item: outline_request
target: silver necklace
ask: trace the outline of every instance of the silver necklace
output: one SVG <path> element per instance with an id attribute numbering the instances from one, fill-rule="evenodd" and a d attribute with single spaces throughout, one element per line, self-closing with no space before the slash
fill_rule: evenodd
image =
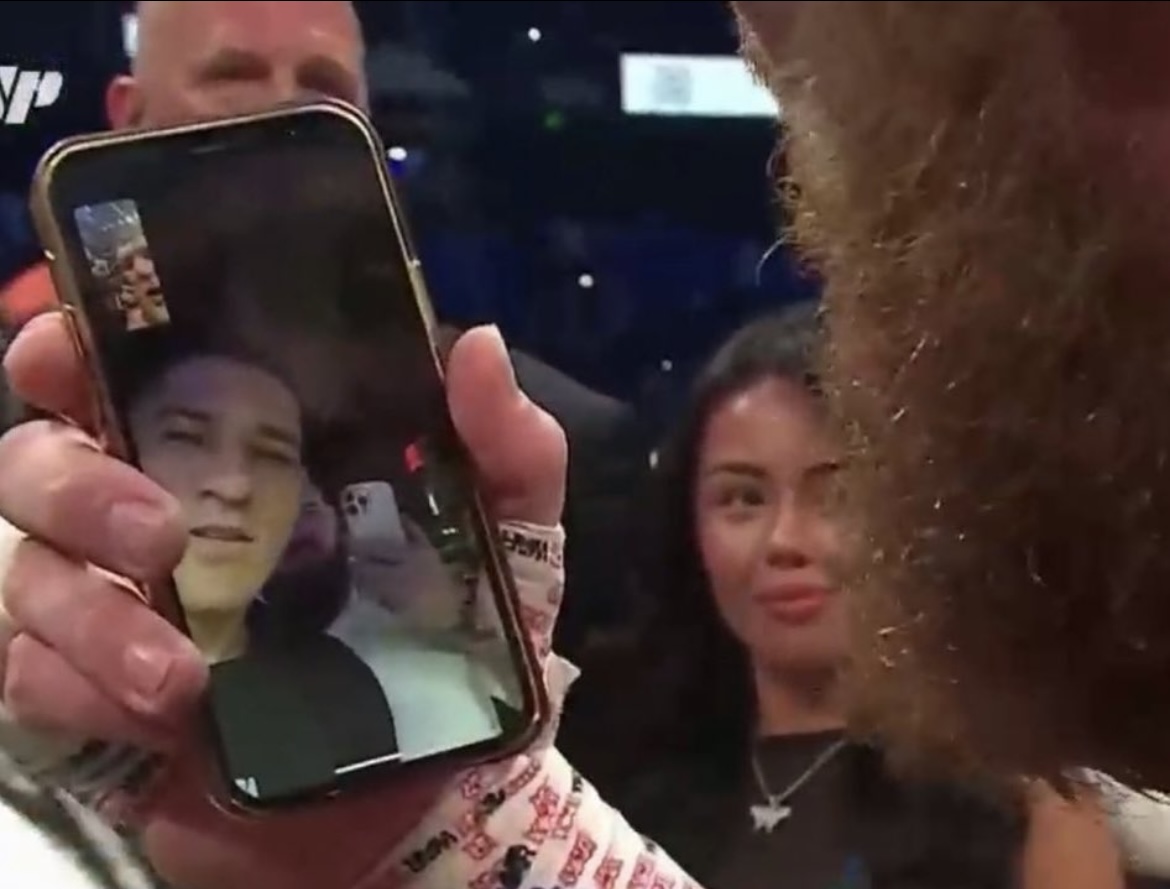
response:
<path id="1" fill-rule="evenodd" d="M 832 743 L 815 758 L 811 764 L 786 787 L 779 793 L 773 793 L 769 786 L 760 763 L 757 751 L 753 748 L 751 762 L 758 790 L 766 801 L 764 804 L 753 804 L 748 808 L 755 832 L 771 833 L 777 826 L 792 815 L 793 809 L 788 803 L 791 798 L 845 747 L 847 742 L 842 738 Z"/>

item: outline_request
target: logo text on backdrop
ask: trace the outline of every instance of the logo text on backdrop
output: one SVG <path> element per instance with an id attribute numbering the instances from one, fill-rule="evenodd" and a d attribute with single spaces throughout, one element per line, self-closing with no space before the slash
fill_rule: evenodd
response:
<path id="1" fill-rule="evenodd" d="M 26 123 L 33 109 L 43 109 L 52 106 L 60 97 L 64 82 L 63 74 L 56 71 L 25 70 L 13 65 L 0 65 L 0 118 L 4 125 L 22 125 Z"/>

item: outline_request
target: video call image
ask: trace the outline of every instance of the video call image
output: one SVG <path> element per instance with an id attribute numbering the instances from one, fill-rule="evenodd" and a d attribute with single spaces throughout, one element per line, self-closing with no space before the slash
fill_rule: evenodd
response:
<path id="1" fill-rule="evenodd" d="M 112 323 L 103 333 L 108 381 L 140 468 L 179 499 L 189 530 L 189 544 L 173 578 L 188 632 L 211 663 L 209 705 L 227 778 L 244 798 L 261 802 L 319 792 L 373 766 L 404 763 L 514 735 L 529 724 L 530 693 L 516 633 L 505 627 L 497 592 L 483 578 L 483 557 L 464 459 L 453 444 L 442 387 L 425 337 L 416 334 L 417 310 L 393 252 L 386 261 L 387 234 L 362 221 L 371 252 L 347 236 L 348 255 L 337 261 L 328 226 L 347 219 L 333 207 L 269 206 L 257 201 L 205 224 L 242 226 L 205 238 L 181 199 L 175 225 L 158 196 L 143 196 L 137 242 L 151 243 L 170 321 L 146 338 Z M 260 169 L 280 179 L 282 201 L 302 200 L 285 183 L 296 180 L 269 157 Z M 114 256 L 117 239 L 109 237 L 100 256 Z M 363 170 L 359 159 L 328 167 Z"/>
<path id="2" fill-rule="evenodd" d="M 135 331 L 167 324 L 170 320 L 166 302 L 135 202 L 131 200 L 120 200 L 79 208 L 75 215 L 81 240 L 89 262 L 91 272 L 103 287 L 109 311 L 122 318 L 126 331 Z"/>

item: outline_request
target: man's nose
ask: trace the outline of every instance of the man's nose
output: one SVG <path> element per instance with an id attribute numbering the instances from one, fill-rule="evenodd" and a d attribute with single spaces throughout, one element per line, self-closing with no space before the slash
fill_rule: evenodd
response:
<path id="1" fill-rule="evenodd" d="M 236 505 L 243 505 L 250 499 L 252 492 L 252 480 L 248 460 L 241 454 L 218 454 L 208 470 L 204 483 L 204 493 L 224 502 Z"/>
<path id="2" fill-rule="evenodd" d="M 299 79 L 298 71 L 291 67 L 279 67 L 272 72 L 272 92 L 270 96 L 271 105 L 275 107 L 300 104 L 320 97 L 320 93 L 305 88 Z"/>

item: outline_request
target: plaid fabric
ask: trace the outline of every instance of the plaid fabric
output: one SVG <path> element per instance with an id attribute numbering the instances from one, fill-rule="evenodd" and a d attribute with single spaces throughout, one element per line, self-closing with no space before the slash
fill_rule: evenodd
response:
<path id="1" fill-rule="evenodd" d="M 7 817 L 0 817 L 0 848 L 5 849 L 6 886 L 10 877 L 21 877 L 30 881 L 27 885 L 43 885 L 46 880 L 53 880 L 53 889 L 159 889 L 159 884 L 149 875 L 126 844 L 94 814 L 66 795 L 28 777 L 6 756 L 0 756 L 0 808 Z M 36 832 L 23 831 L 24 824 Z M 37 833 L 47 846 L 38 842 Z"/>

